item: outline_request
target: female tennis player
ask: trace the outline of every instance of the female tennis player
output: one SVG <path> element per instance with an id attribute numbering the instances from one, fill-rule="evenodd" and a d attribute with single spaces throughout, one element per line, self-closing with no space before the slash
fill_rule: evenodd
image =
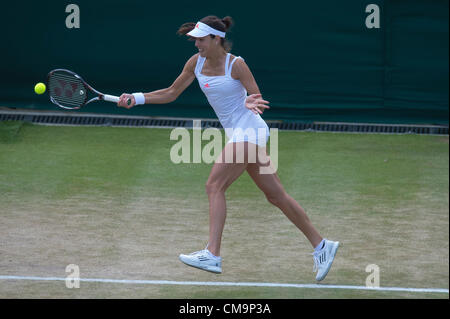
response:
<path id="1" fill-rule="evenodd" d="M 226 31 L 232 26 L 232 20 L 229 16 L 222 19 L 215 16 L 208 16 L 195 23 L 185 23 L 178 29 L 178 34 L 188 36 L 194 40 L 198 52 L 187 61 L 181 73 L 170 87 L 146 93 L 121 94 L 118 106 L 128 108 L 144 104 L 161 104 L 173 102 L 197 77 L 198 82 L 226 132 L 229 139 L 213 166 L 206 184 L 206 190 L 209 201 L 209 241 L 205 249 L 186 255 L 182 253 L 179 257 L 184 264 L 215 273 L 222 273 L 222 258 L 220 254 L 221 239 L 226 217 L 226 208 L 225 191 L 245 170 L 265 195 L 268 201 L 280 209 L 299 230 L 307 237 L 314 249 L 313 258 L 317 281 L 324 280 L 333 262 L 339 243 L 323 238 L 311 223 L 303 208 L 285 191 L 275 171 L 270 174 L 262 174 L 260 169 L 271 161 L 266 152 L 266 143 L 269 136 L 269 128 L 260 115 L 268 106 L 269 102 L 263 99 L 253 75 L 243 58 L 230 54 L 230 45 L 226 39 Z M 257 148 L 255 158 L 250 154 L 251 147 Z M 243 152 L 244 160 L 236 160 Z M 255 134 L 244 134 L 250 131 Z M 131 103 L 127 104 L 129 98 Z"/>

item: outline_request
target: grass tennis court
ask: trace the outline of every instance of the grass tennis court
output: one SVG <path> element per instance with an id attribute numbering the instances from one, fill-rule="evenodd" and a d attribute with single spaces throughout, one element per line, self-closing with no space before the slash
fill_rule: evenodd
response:
<path id="1" fill-rule="evenodd" d="M 81 127 L 38 126 L 19 122 L 0 122 L 0 275 L 66 277 L 65 269 L 68 264 L 80 265 L 80 277 L 89 278 L 190 281 L 314 283 L 312 249 L 306 239 L 277 208 L 271 206 L 245 173 L 227 191 L 228 212 L 222 245 L 223 274 L 215 275 L 185 266 L 178 259 L 178 254 L 203 249 L 208 238 L 208 200 L 204 188 L 211 164 L 173 164 L 168 156 L 174 142 L 169 139 L 171 129 L 153 128 Z M 288 193 L 302 205 L 319 231 L 327 237 L 343 243 L 324 285 L 365 285 L 367 264 L 377 264 L 380 269 L 381 287 L 448 288 L 449 278 L 449 152 L 448 136 L 377 135 L 294 132 L 279 131 L 279 175 Z M 50 282 L 1 280 L 0 298 L 350 298 L 448 298 L 448 293 L 417 293 L 322 289 L 173 286 L 159 285 L 126 285 L 106 283 L 81 283 L 80 289 L 68 289 L 63 282 Z"/>

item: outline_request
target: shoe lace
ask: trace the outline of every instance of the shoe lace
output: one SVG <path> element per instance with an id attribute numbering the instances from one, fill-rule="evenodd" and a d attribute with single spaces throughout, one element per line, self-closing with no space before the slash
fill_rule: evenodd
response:
<path id="1" fill-rule="evenodd" d="M 325 260 L 325 251 L 320 251 L 318 252 L 314 252 L 310 255 L 313 255 L 314 266 L 313 267 L 313 272 L 317 272 L 320 266 Z"/>
<path id="2" fill-rule="evenodd" d="M 318 258 L 315 253 L 310 254 L 313 255 L 314 266 L 313 267 L 313 272 L 317 272 L 318 270 L 319 262 Z"/>
<path id="3" fill-rule="evenodd" d="M 201 251 L 198 251 L 188 254 L 191 255 L 205 254 L 205 250 L 199 250 Z"/>

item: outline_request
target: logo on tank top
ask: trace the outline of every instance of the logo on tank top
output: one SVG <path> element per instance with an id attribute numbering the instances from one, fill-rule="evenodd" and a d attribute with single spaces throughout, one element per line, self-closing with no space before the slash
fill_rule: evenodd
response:
<path id="1" fill-rule="evenodd" d="M 204 86 L 204 87 L 209 88 L 210 87 L 208 83 L 207 82 Z"/>

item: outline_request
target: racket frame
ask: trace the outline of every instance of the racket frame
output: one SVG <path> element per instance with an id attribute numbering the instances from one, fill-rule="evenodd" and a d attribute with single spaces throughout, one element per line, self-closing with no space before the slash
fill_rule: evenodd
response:
<path id="1" fill-rule="evenodd" d="M 69 70 L 59 68 L 61 69 L 55 69 L 49 72 L 47 76 L 47 87 L 49 87 L 49 91 L 49 95 L 51 102 L 64 109 L 71 109 L 69 110 L 79 109 L 88 104 L 94 101 L 102 100 L 105 101 L 117 103 L 121 99 L 117 96 L 110 95 L 101 93 L 101 92 L 95 89 L 91 86 L 80 76 L 74 72 Z M 56 72 L 65 72 L 70 74 L 81 81 L 85 87 L 93 93 L 98 96 L 92 98 L 88 100 L 88 96 L 87 91 L 85 95 L 85 100 L 83 104 L 77 107 L 70 107 L 64 106 L 58 103 L 51 95 L 50 91 L 50 87 L 49 85 L 51 76 Z"/>

